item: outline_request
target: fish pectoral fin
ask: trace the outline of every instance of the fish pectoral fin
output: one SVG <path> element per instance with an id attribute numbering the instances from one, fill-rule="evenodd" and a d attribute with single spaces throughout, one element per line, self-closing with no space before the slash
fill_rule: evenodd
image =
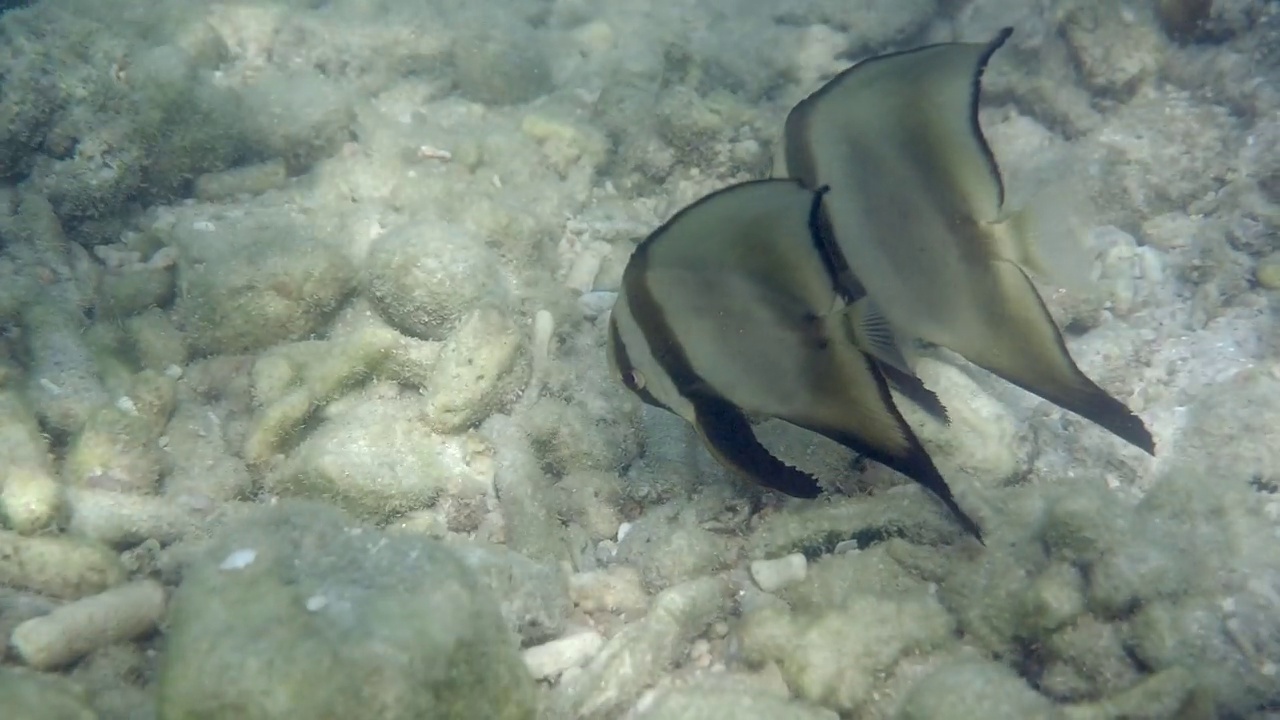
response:
<path id="1" fill-rule="evenodd" d="M 750 423 L 742 411 L 723 399 L 703 396 L 694 402 L 696 420 L 695 427 L 707 448 L 720 463 L 750 478 L 757 483 L 793 497 L 815 499 L 821 492 L 821 487 L 816 478 L 783 462 L 768 451 L 757 439 Z"/>
<path id="2" fill-rule="evenodd" d="M 864 296 L 851 303 L 844 312 L 846 334 L 853 344 L 882 363 L 909 375 L 913 373 L 900 349 L 891 326 L 885 315 L 869 296 Z"/>
<path id="3" fill-rule="evenodd" d="M 1071 357 L 1061 333 L 1028 276 L 1016 263 L 995 260 L 992 264 L 1005 313 L 1002 317 L 987 319 L 986 328 L 1000 331 L 975 329 L 959 334 L 966 338 L 965 348 L 951 347 L 974 364 L 1036 395 L 1099 425 L 1126 441 L 1154 456 L 1154 440 L 1140 418 L 1085 375 Z"/>
<path id="4" fill-rule="evenodd" d="M 855 346 L 875 359 L 880 370 L 894 389 L 936 419 L 945 424 L 949 424 L 949 417 L 945 408 L 935 393 L 928 389 L 911 368 L 896 339 L 889 322 L 881 310 L 869 297 L 865 295 L 843 309 L 846 336 Z"/>

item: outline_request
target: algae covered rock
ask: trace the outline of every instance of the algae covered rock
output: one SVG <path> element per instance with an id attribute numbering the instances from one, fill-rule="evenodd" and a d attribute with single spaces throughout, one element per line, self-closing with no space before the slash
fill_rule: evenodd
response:
<path id="1" fill-rule="evenodd" d="M 131 342 L 133 354 L 143 368 L 159 371 L 168 371 L 171 366 L 180 368 L 186 364 L 187 356 L 184 337 L 174 324 L 168 314 L 157 308 L 152 308 L 125 320 L 125 326 Z"/>
<path id="2" fill-rule="evenodd" d="M 952 639 L 953 621 L 939 602 L 930 595 L 921 594 L 889 600 L 868 595 L 852 598 L 842 607 L 826 611 L 790 614 L 773 606 L 765 606 L 745 618 L 740 635 L 744 656 L 753 663 L 776 662 L 792 691 L 799 697 L 843 713 L 855 714 L 875 696 L 878 679 L 891 671 L 903 657 L 913 653 L 937 649 Z"/>
<path id="3" fill-rule="evenodd" d="M 314 71 L 294 70 L 289 72 L 269 72 L 242 91 L 245 108 L 251 118 L 247 131 L 253 142 L 266 157 L 282 158 L 289 173 L 296 175 L 306 173 L 315 162 L 331 155 L 350 139 L 354 116 L 349 95 L 335 83 Z"/>
<path id="4" fill-rule="evenodd" d="M 534 687 L 490 590 L 480 583 L 449 548 L 431 540 L 406 534 L 390 535 L 357 526 L 338 512 L 317 504 L 287 502 L 246 516 L 206 546 L 184 572 L 183 582 L 173 597 L 166 645 L 160 668 L 158 714 L 161 720 L 193 718 L 251 720 L 286 717 L 394 719 L 403 718 L 530 720 L 537 714 Z"/>
<path id="5" fill-rule="evenodd" d="M 453 55 L 457 84 L 462 95 L 473 101 L 490 105 L 507 105 L 527 102 L 553 90 L 553 80 L 550 62 L 536 31 L 525 25 L 517 23 L 507 23 L 500 26 L 464 34 L 455 41 Z"/>
<path id="6" fill-rule="evenodd" d="M 1156 482 L 1135 505 L 1100 480 L 1080 480 L 1036 497 L 1037 514 L 1004 525 L 1002 542 L 992 541 L 983 554 L 947 564 L 939 592 L 968 640 L 1000 658 L 1017 658 L 1033 652 L 1038 663 L 1028 678 L 1048 700 L 1096 704 L 1095 710 L 1127 703 L 1152 707 L 1144 698 L 1182 673 L 1194 677 L 1181 694 L 1161 701 L 1173 706 L 1193 700 L 1210 709 L 1200 716 L 1235 717 L 1280 701 L 1280 685 L 1274 681 L 1280 655 L 1276 597 L 1280 597 L 1280 563 L 1274 549 L 1280 505 L 1266 481 L 1270 448 L 1252 441 L 1271 432 L 1265 423 L 1269 380 L 1238 378 L 1240 388 L 1250 388 L 1249 397 L 1233 399 L 1245 417 L 1235 418 L 1220 406 L 1233 400 L 1227 392 L 1190 406 L 1186 432 L 1217 438 L 1223 449 L 1205 452 L 1218 462 L 1210 476 L 1197 458 L 1188 457 Z M 1083 717 L 1129 717 L 1118 710 Z M 1143 717 L 1173 717 L 1173 712 L 1144 712 Z"/>
<path id="7" fill-rule="evenodd" d="M 267 485 L 274 493 L 327 500 L 360 517 L 378 521 L 431 506 L 442 498 L 455 505 L 476 503 L 492 490 L 493 470 L 489 450 L 478 437 L 436 435 L 425 426 L 421 406 L 401 399 L 367 401 L 351 408 L 323 424 L 297 448 L 281 470 L 268 477 Z"/>
<path id="8" fill-rule="evenodd" d="M 15 88 L 22 88 L 25 102 L 46 113 L 47 128 L 33 160 L 21 160 L 19 167 L 34 165 L 28 182 L 48 197 L 62 222 L 85 244 L 97 244 L 112 236 L 116 218 L 131 201 L 169 198 L 182 193 L 190 177 L 226 167 L 246 150 L 242 127 L 244 115 L 233 92 L 214 83 L 209 62 L 176 46 L 147 47 L 150 41 L 136 37 L 136 25 L 109 18 L 90 19 L 73 10 L 41 6 L 27 17 L 31 24 L 18 25 L 4 44 L 22 47 L 38 44 L 42 52 L 32 53 L 34 71 L 7 63 L 6 74 L 16 76 Z M 36 127 L 17 127 L 23 135 Z"/>
<path id="9" fill-rule="evenodd" d="M 557 711 L 547 716 L 558 718 L 603 718 L 620 717 L 622 709 L 660 680 L 664 673 L 688 654 L 689 644 L 721 614 L 732 592 L 732 585 L 723 578 L 703 577 L 667 589 L 656 597 L 644 618 L 625 627 L 612 637 L 580 672 L 562 679 L 555 701 Z"/>
<path id="10" fill-rule="evenodd" d="M 499 598 L 500 610 L 509 628 L 520 637 L 523 646 L 531 646 L 556 638 L 564 629 L 573 607 L 569 594 L 568 580 L 559 566 L 548 563 L 540 563 L 502 546 L 459 540 L 449 542 L 449 546 L 466 566 Z"/>
<path id="11" fill-rule="evenodd" d="M 497 256 L 477 237 L 458 226 L 437 222 L 422 221 L 407 224 L 390 230 L 374 241 L 367 258 L 364 281 L 367 292 L 381 316 L 398 329 L 412 336 L 430 340 L 444 339 L 477 305 L 496 296 L 502 286 Z"/>
<path id="12" fill-rule="evenodd" d="M 264 464 L 290 445 L 312 415 L 377 370 L 399 343 L 399 335 L 387 327 L 373 326 L 323 341 L 308 341 L 278 346 L 260 355 L 252 370 L 253 392 L 259 406 L 244 444 L 243 457 L 251 464 Z"/>
<path id="13" fill-rule="evenodd" d="M 28 397 L 41 420 L 46 426 L 69 433 L 79 430 L 96 410 L 109 402 L 110 397 L 103 386 L 95 356 L 85 337 L 86 326 L 82 317 L 47 294 L 43 294 L 23 310 L 22 321 L 28 351 L 30 387 Z"/>
<path id="14" fill-rule="evenodd" d="M 671 688 L 658 692 L 652 700 L 641 704 L 643 709 L 635 714 L 636 720 L 836 720 L 839 716 L 834 712 L 755 690 L 741 688 L 695 687 Z"/>
<path id="15" fill-rule="evenodd" d="M 943 425 L 910 402 L 899 402 L 900 408 L 958 494 L 966 490 L 958 476 L 966 476 L 976 484 L 995 485 L 1003 484 L 1025 472 L 1030 463 L 1032 448 L 1028 432 L 1015 419 L 1010 410 L 957 366 L 928 357 L 920 359 L 915 371 L 924 383 L 936 393 L 948 410 L 949 423 Z M 962 504 L 966 496 L 961 494 Z"/>
<path id="16" fill-rule="evenodd" d="M 899 538 L 882 543 L 877 543 L 863 550 L 823 555 L 807 565 L 803 577 L 797 582 L 782 589 L 780 596 L 796 611 L 819 611 L 824 608 L 839 607 L 860 596 L 871 595 L 888 598 L 914 596 L 928 591 L 928 585 L 913 572 L 913 568 L 898 561 L 895 555 L 933 551 L 922 546 L 914 546 Z M 805 557 L 798 553 L 784 558 Z M 753 574 L 756 566 L 753 562 Z"/>
<path id="17" fill-rule="evenodd" d="M 0 530 L 0 587 L 17 588 L 60 599 L 74 600 L 98 593 L 124 582 L 127 576 L 126 570 L 117 553 L 106 546 L 88 539 L 68 534 L 25 537 L 6 530 Z"/>
<path id="18" fill-rule="evenodd" d="M 54 478 L 47 443 L 43 436 L 37 419 L 20 393 L 0 389 L 0 524 L 22 534 L 32 534 L 45 529 L 57 521 L 62 509 L 62 489 Z"/>
<path id="19" fill-rule="evenodd" d="M 179 252 L 177 313 L 185 327 L 192 350 L 205 354 L 251 352 L 287 340 L 303 338 L 316 330 L 355 285 L 355 273 L 339 246 L 285 210 L 252 210 L 242 215 L 180 222 L 174 227 L 174 240 Z"/>
<path id="20" fill-rule="evenodd" d="M 904 701 L 897 720 L 968 720 L 975 717 L 990 720 L 1047 720 L 1061 716 L 1048 699 L 1038 694 L 1011 670 L 997 663 L 986 661 L 968 661 L 947 665 L 937 670 L 915 684 Z"/>
<path id="21" fill-rule="evenodd" d="M 522 338 L 511 318 L 495 309 L 482 308 L 464 319 L 452 336 L 443 343 L 425 393 L 431 425 L 440 432 L 456 432 L 477 425 L 498 410 L 524 388 L 529 373 L 520 371 L 523 347 Z"/>
<path id="22" fill-rule="evenodd" d="M 1186 423 L 1173 447 L 1177 457 L 1172 464 L 1209 477 L 1216 478 L 1215 482 L 1232 481 L 1239 483 L 1275 484 L 1280 475 L 1280 378 L 1272 370 L 1260 367 L 1242 372 L 1198 390 L 1196 399 L 1186 407 Z"/>
<path id="23" fill-rule="evenodd" d="M 659 506 L 634 522 L 625 536 L 618 545 L 616 557 L 618 562 L 638 567 L 648 588 L 661 590 L 691 579 L 711 574 L 721 570 L 734 559 L 735 545 L 731 540 L 701 527 L 694 518 L 669 510 L 669 506 Z"/>
<path id="24" fill-rule="evenodd" d="M 173 410 L 176 390 L 173 378 L 148 370 L 131 377 L 127 395 L 120 396 L 113 404 L 103 406 L 90 415 L 81 429 L 72 439 L 63 458 L 62 476 L 70 484 L 144 493 L 154 490 L 163 471 L 165 458 L 158 441 Z"/>
<path id="25" fill-rule="evenodd" d="M 594 384 L 594 379 L 584 379 L 582 384 L 590 390 L 562 398 L 544 396 L 522 420 L 544 465 L 556 475 L 578 470 L 613 471 L 632 462 L 639 453 L 643 436 L 637 430 L 642 416 L 639 408 L 630 405 L 621 394 L 627 392 L 620 383 Z"/>
<path id="26" fill-rule="evenodd" d="M 96 720 L 99 716 L 89 706 L 86 694 L 78 685 L 63 677 L 18 668 L 0 667 L 0 707 L 6 720 Z"/>
<path id="27" fill-rule="evenodd" d="M 1280 558 L 1274 548 L 1280 525 L 1276 520 L 1280 506 L 1273 493 L 1259 493 L 1223 482 L 1229 470 L 1208 481 L 1197 475 L 1171 475 L 1157 482 L 1136 510 L 1152 524 L 1178 528 L 1176 540 L 1163 547 L 1163 566 L 1179 565 L 1186 580 L 1180 584 L 1158 585 L 1142 593 L 1138 612 L 1128 623 L 1127 646 L 1143 665 L 1158 671 L 1183 668 L 1195 676 L 1197 686 L 1211 697 L 1217 717 L 1245 716 L 1257 708 L 1280 704 L 1280 684 L 1276 679 L 1280 661 Z M 1246 467 L 1252 458 L 1244 456 L 1240 463 Z"/>

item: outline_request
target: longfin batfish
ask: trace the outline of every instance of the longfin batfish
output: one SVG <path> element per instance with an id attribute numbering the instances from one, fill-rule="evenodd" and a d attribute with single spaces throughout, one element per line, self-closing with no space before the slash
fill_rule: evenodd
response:
<path id="1" fill-rule="evenodd" d="M 627 387 L 649 404 L 669 410 L 692 424 L 716 460 L 761 484 L 794 496 L 812 498 L 821 492 L 817 479 L 777 459 L 757 440 L 747 416 L 776 418 L 820 434 L 908 476 L 938 496 L 968 532 L 981 539 L 980 528 L 957 504 L 947 484 L 895 406 L 886 381 L 875 362 L 845 338 L 843 314 L 829 310 L 839 305 L 835 282 L 813 231 L 822 195 L 793 180 L 762 180 L 736 185 L 707 196 L 677 213 L 637 247 L 624 270 L 622 287 L 610 317 L 608 344 L 611 365 Z"/>
<path id="2" fill-rule="evenodd" d="M 1029 211 L 1006 214 L 1001 174 L 980 127 L 977 113 L 982 74 L 989 60 L 1013 32 L 1007 27 L 988 43 L 944 43 L 872 58 L 852 66 L 796 106 L 788 116 L 784 133 L 786 173 L 811 187 L 830 186 L 822 204 L 836 245 L 896 334 L 949 348 L 975 364 L 1059 406 L 1087 418 L 1148 453 L 1155 454 L 1153 438 L 1139 417 L 1082 373 L 1071 358 L 1061 334 L 1024 268 L 1035 270 L 1046 255 L 1037 249 L 1036 221 Z"/>

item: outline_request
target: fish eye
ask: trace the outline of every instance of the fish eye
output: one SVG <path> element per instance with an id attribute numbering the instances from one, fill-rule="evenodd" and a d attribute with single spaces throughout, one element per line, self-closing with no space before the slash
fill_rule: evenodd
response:
<path id="1" fill-rule="evenodd" d="M 638 392 L 644 388 L 645 384 L 645 377 L 638 371 L 634 370 L 630 370 L 622 373 L 622 379 L 625 386 L 630 390 L 634 392 Z"/>

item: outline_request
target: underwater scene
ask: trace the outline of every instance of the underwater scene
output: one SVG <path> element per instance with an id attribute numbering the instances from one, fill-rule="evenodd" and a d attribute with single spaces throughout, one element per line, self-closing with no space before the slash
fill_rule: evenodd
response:
<path id="1" fill-rule="evenodd" d="M 1280 1 L 1239 0 L 0 0 L 0 720 L 1280 720 Z"/>

